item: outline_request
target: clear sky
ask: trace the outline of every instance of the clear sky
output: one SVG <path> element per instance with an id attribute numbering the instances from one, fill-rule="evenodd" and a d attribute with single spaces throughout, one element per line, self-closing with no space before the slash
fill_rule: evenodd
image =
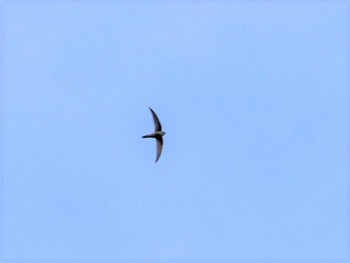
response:
<path id="1" fill-rule="evenodd" d="M 347 2 L 286 2 L 142 1 L 131 3 L 95 1 L 91 3 L 38 1 L 30 3 L 8 1 L 1 4 L 3 9 L 3 132 L 2 259 L 25 263 L 37 260 L 53 260 L 57 263 L 79 260 L 92 262 L 129 260 L 145 262 L 203 260 L 261 261 L 316 262 L 348 259 L 348 154 L 347 104 L 349 98 L 347 78 Z M 155 165 L 156 148 L 154 139 L 141 139 L 142 135 L 153 132 L 154 128 L 149 106 L 158 114 L 165 132 L 163 154 Z"/>

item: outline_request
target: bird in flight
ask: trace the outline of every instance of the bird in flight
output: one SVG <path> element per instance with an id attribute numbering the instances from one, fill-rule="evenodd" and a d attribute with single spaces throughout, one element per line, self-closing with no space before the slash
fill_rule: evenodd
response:
<path id="1" fill-rule="evenodd" d="M 162 151 L 163 143 L 163 139 L 162 137 L 166 134 L 163 130 L 162 132 L 162 127 L 160 122 L 155 112 L 149 107 L 153 117 L 155 127 L 155 131 L 152 133 L 148 135 L 143 136 L 142 138 L 156 138 L 157 150 L 156 162 L 155 160 L 156 163 L 160 157 Z"/>

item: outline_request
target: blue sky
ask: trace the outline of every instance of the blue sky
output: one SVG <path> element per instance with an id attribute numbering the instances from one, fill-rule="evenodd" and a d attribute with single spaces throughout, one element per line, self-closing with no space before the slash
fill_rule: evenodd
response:
<path id="1" fill-rule="evenodd" d="M 91 262 L 132 260 L 144 262 L 203 260 L 259 260 L 263 262 L 285 260 L 289 262 L 346 260 L 348 256 L 348 136 L 347 27 L 347 3 L 235 2 L 118 2 L 37 2 L 27 3 L 9 1 L 1 4 L 3 9 L 3 132 L 2 261 L 28 262 L 38 260 L 61 262 L 69 260 L 87 260 Z M 163 154 L 155 165 L 155 141 L 140 138 L 154 129 L 149 106 L 156 111 L 166 132 Z"/>

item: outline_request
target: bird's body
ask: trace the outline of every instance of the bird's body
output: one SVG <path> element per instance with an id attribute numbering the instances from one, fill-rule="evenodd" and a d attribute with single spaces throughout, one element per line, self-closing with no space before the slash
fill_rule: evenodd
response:
<path id="1" fill-rule="evenodd" d="M 150 108 L 149 108 L 152 114 L 154 122 L 155 128 L 155 132 L 152 133 L 147 135 L 145 135 L 141 138 L 155 138 L 157 143 L 157 154 L 155 163 L 156 162 L 157 162 L 160 157 L 162 151 L 163 143 L 163 139 L 162 137 L 166 134 L 163 130 L 162 132 L 162 127 L 160 122 L 157 116 L 154 111 Z"/>

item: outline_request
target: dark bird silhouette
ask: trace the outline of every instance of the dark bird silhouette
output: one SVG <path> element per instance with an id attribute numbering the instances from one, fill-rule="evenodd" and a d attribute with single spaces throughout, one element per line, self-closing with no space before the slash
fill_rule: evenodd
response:
<path id="1" fill-rule="evenodd" d="M 142 138 L 155 138 L 156 140 L 157 150 L 157 154 L 155 162 L 157 162 L 160 157 L 162 151 L 163 145 L 163 139 L 162 137 L 166 134 L 163 130 L 162 132 L 162 127 L 160 122 L 155 112 L 149 107 L 150 110 L 152 114 L 154 122 L 155 130 L 154 132 L 148 135 L 143 136 Z"/>

